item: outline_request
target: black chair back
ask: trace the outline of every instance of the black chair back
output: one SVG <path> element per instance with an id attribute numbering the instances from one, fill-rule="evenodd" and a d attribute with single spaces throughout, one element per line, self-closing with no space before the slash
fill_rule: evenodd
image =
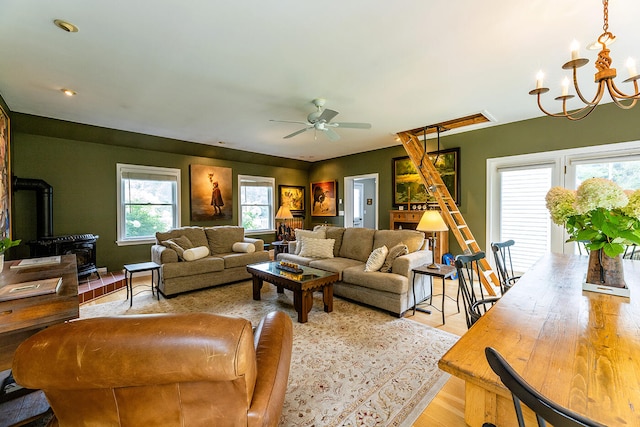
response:
<path id="1" fill-rule="evenodd" d="M 504 242 L 492 242 L 491 246 L 495 261 L 497 271 L 500 282 L 501 290 L 503 294 L 509 290 L 517 281 L 521 277 L 514 274 L 511 252 L 511 247 L 515 244 L 514 240 L 508 240 Z"/>
<path id="2" fill-rule="evenodd" d="M 466 323 L 469 329 L 499 298 L 497 297 L 489 297 L 485 298 L 480 276 L 483 272 L 478 261 L 485 258 L 485 252 L 482 251 L 472 255 L 458 255 L 455 259 L 455 264 L 457 271 L 460 295 L 462 295 L 465 312 Z"/>
<path id="3" fill-rule="evenodd" d="M 521 403 L 530 408 L 536 415 L 538 426 L 542 427 L 546 426 L 546 422 L 550 423 L 555 427 L 604 427 L 604 425 L 591 420 L 585 417 L 559 405 L 545 397 L 527 383 L 508 363 L 496 350 L 490 347 L 485 347 L 485 354 L 488 362 L 493 371 L 498 375 L 505 386 L 511 391 L 519 427 L 525 427 L 522 411 Z M 485 426 L 490 426 L 491 424 L 485 422 Z"/>

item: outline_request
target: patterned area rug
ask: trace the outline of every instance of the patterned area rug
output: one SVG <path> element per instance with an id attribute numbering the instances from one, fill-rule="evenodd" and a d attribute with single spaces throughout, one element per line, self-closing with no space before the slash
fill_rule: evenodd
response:
<path id="1" fill-rule="evenodd" d="M 136 296 L 130 310 L 128 300 L 80 306 L 80 318 L 126 314 L 169 312 L 209 312 L 246 318 L 256 325 L 265 314 L 274 310 L 284 311 L 291 316 L 294 324 L 294 341 L 290 377 L 280 426 L 322 427 L 333 426 L 411 426 L 450 376 L 437 368 L 437 361 L 458 340 L 457 336 L 405 319 L 395 318 L 385 313 L 335 298 L 333 313 L 324 313 L 320 292 L 316 294 L 308 323 L 298 324 L 291 293 L 278 294 L 274 286 L 266 284 L 262 287 L 262 301 L 253 301 L 251 281 L 246 281 L 157 301 L 148 291 Z"/>

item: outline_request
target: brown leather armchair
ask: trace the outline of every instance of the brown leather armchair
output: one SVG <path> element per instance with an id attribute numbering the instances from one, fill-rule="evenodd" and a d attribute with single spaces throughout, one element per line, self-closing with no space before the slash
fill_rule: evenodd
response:
<path id="1" fill-rule="evenodd" d="M 248 320 L 203 313 L 139 315 L 85 319 L 53 326 L 34 335 L 21 344 L 14 355 L 13 374 L 18 384 L 30 388 L 43 390 L 56 416 L 52 425 L 75 426 L 276 426 L 279 422 L 288 380 L 292 347 L 292 321 L 283 312 L 272 312 L 263 319 L 254 332 Z"/>

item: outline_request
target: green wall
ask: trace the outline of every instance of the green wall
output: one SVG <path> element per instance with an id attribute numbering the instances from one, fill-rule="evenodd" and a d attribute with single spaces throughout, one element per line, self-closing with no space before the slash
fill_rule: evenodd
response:
<path id="1" fill-rule="evenodd" d="M 234 216 L 232 221 L 214 221 L 197 223 L 204 226 L 238 224 L 237 175 L 243 174 L 275 177 L 276 185 L 308 185 L 308 163 L 285 160 L 269 156 L 261 156 L 235 150 L 217 148 L 214 158 L 187 154 L 135 148 L 109 143 L 99 143 L 86 141 L 117 139 L 118 131 L 89 127 L 90 132 L 82 136 L 75 134 L 68 138 L 45 136 L 29 132 L 32 116 L 16 115 L 17 119 L 12 136 L 12 152 L 13 174 L 18 177 L 42 179 L 53 187 L 53 197 L 54 235 L 93 233 L 100 236 L 97 247 L 97 262 L 99 266 L 106 266 L 110 271 L 122 268 L 123 264 L 150 260 L 150 245 L 116 246 L 116 163 L 122 163 L 177 168 L 181 169 L 182 225 L 196 225 L 190 221 L 189 184 L 189 164 L 231 167 L 234 183 Z M 13 236 L 26 242 L 37 238 L 35 206 L 35 191 L 14 191 Z M 168 141 L 155 137 L 155 141 L 161 150 L 168 144 L 183 145 L 192 153 L 198 145 L 177 141 Z M 28 246 L 22 244 L 13 258 L 29 256 Z M 293 165 L 286 167 L 252 162 L 260 159 L 268 163 Z M 275 234 L 260 236 L 270 243 L 274 239 Z M 225 156 L 237 160 L 240 154 L 246 161 L 224 160 Z M 148 141 L 154 138 L 142 135 L 141 139 Z"/>
<path id="2" fill-rule="evenodd" d="M 630 141 L 640 140 L 640 108 L 624 111 L 613 104 L 607 104 L 598 107 L 588 118 L 577 122 L 557 118 L 545 117 L 451 135 L 441 134 L 441 149 L 460 147 L 461 212 L 481 247 L 486 246 L 486 160 L 490 158 Z M 388 148 L 315 163 L 311 166 L 309 176 L 311 181 L 338 180 L 339 197 L 344 198 L 343 177 L 379 172 L 379 189 L 379 229 L 389 228 L 389 212 L 392 208 L 392 158 L 407 155 L 402 145 Z M 459 247 L 450 234 L 450 246 L 452 253 L 459 253 Z M 436 151 L 436 141 L 428 138 L 427 151 Z M 342 217 L 333 219 L 335 223 L 342 224 Z"/>
<path id="3" fill-rule="evenodd" d="M 237 174 L 250 174 L 276 177 L 276 185 L 304 185 L 307 189 L 310 182 L 333 180 L 338 181 L 338 198 L 344 199 L 344 177 L 379 173 L 379 229 L 389 228 L 389 211 L 392 207 L 392 158 L 407 155 L 401 145 L 314 163 L 286 159 L 200 144 L 102 128 L 9 112 L 12 122 L 12 160 L 13 174 L 18 177 L 43 179 L 54 187 L 54 234 L 94 233 L 101 235 L 98 244 L 98 264 L 112 270 L 121 268 L 124 263 L 145 261 L 149 259 L 149 245 L 116 246 L 116 162 L 180 168 L 182 172 L 182 223 L 189 225 L 189 164 L 232 167 L 234 179 L 234 194 L 237 198 Z M 460 147 L 461 211 L 481 247 L 485 247 L 486 199 L 486 160 L 490 158 L 611 143 L 640 140 L 640 108 L 624 111 L 611 104 L 598 107 L 586 120 L 576 122 L 546 117 L 503 125 L 452 135 L 442 134 L 441 149 Z M 19 190 L 14 197 L 13 227 L 14 237 L 28 241 L 36 238 L 35 195 Z M 306 227 L 320 223 L 343 224 L 343 217 L 312 217 L 306 216 Z M 14 257 L 28 256 L 28 248 L 23 245 Z M 436 140 L 428 139 L 427 151 L 436 150 Z M 451 252 L 458 253 L 457 244 L 451 239 Z M 216 225 L 224 222 L 210 222 L 199 225 Z M 274 236 L 263 236 L 268 243 Z M 238 222 L 236 212 L 232 224 Z"/>

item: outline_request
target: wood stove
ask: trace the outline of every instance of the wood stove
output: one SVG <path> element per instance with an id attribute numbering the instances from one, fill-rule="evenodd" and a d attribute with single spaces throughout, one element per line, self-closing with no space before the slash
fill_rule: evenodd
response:
<path id="1" fill-rule="evenodd" d="M 78 275 L 79 279 L 95 272 L 99 276 L 96 264 L 96 242 L 99 236 L 92 234 L 80 234 L 78 235 L 71 235 L 51 237 L 43 237 L 35 241 L 29 242 L 31 257 L 39 257 L 74 254 L 76 255 Z"/>
<path id="2" fill-rule="evenodd" d="M 99 236 L 92 234 L 84 234 L 53 236 L 53 187 L 41 179 L 13 177 L 12 191 L 27 190 L 36 192 L 37 233 L 38 239 L 29 242 L 31 257 L 39 257 L 76 254 L 78 277 L 82 278 L 96 272 L 99 276 L 96 265 L 96 242 Z"/>

